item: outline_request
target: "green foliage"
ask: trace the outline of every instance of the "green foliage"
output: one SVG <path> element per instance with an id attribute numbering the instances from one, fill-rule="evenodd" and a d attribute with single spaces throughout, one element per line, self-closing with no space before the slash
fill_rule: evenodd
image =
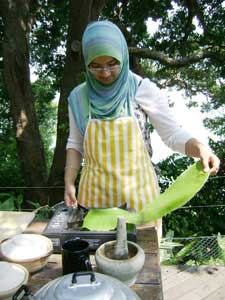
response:
<path id="1" fill-rule="evenodd" d="M 18 159 L 15 134 L 13 128 L 13 123 L 12 118 L 10 112 L 10 102 L 5 88 L 3 82 L 2 73 L 0 73 L 0 112 L 1 110 L 0 117 L 0 154 L 1 152 L 0 159 L 0 186 L 18 185 L 17 186 L 23 185 L 24 182 L 20 170 L 20 164 Z"/>
<path id="2" fill-rule="evenodd" d="M 167 16 L 168 12 L 172 7 L 171 5 L 171 1 L 167 0 L 161 1 L 147 0 L 139 1 L 141 0 L 127 1 L 120 2 L 122 1 L 112 0 L 114 1 L 107 1 L 106 5 L 102 13 L 102 18 L 107 18 L 117 23 L 121 24 L 121 27 L 129 28 L 131 33 L 132 39 L 136 44 L 140 44 L 144 46 L 148 45 L 148 36 L 146 23 L 149 17 L 156 21 L 161 19 Z"/>
<path id="3" fill-rule="evenodd" d="M 223 247 L 224 238 L 219 234 L 211 237 L 193 238 L 195 237 L 185 240 L 184 241 L 184 247 L 177 251 L 171 251 L 169 256 L 167 256 L 165 260 L 162 261 L 162 264 L 167 265 L 173 264 L 178 265 L 184 264 L 187 265 L 214 265 L 216 264 L 225 265 L 225 253 Z"/>
<path id="4" fill-rule="evenodd" d="M 13 186 L 24 186 L 24 179 L 21 174 L 20 161 L 18 158 L 16 140 L 10 110 L 10 103 L 4 87 L 0 82 L 0 97 L 2 100 L 0 103 L 1 112 L 0 125 L 0 150 L 1 154 L 0 159 L 0 179 L 1 183 L 0 186 L 4 187 Z M 34 83 L 32 88 L 35 101 L 37 115 L 39 123 L 39 127 L 44 144 L 48 168 L 51 166 L 54 148 L 54 139 L 56 131 L 56 121 L 57 107 L 52 102 L 55 95 L 51 80 L 43 77 L 39 79 Z"/>
<path id="5" fill-rule="evenodd" d="M 204 120 L 204 124 L 207 128 L 211 129 L 214 133 L 215 134 L 220 137 L 224 137 L 225 135 L 225 134 L 224 117 L 222 116 L 220 117 L 216 117 L 213 119 L 207 118 Z"/>
<path id="6" fill-rule="evenodd" d="M 21 194 L 16 195 L 15 193 L 0 193 L 0 211 L 20 211 L 22 210 L 22 206 L 24 203 L 23 195 Z M 53 213 L 52 209 L 46 205 L 47 206 L 41 207 L 39 203 L 35 203 L 31 201 L 26 201 L 28 202 L 30 206 L 34 208 L 34 210 L 37 210 L 35 218 L 36 221 L 46 220 L 52 217 Z"/>
<path id="7" fill-rule="evenodd" d="M 17 153 L 16 142 L 15 138 L 12 136 L 6 136 L 8 137 L 4 137 L 4 143 L 0 143 L 0 150 L 1 154 L 0 159 L 0 178 L 1 182 L 0 186 L 8 187 L 9 186 L 19 186 L 24 185 L 24 181 L 21 175 L 20 166 L 20 164 Z"/>
<path id="8" fill-rule="evenodd" d="M 35 221 L 49 220 L 53 215 L 53 211 L 52 208 L 47 205 L 43 206 L 42 207 L 39 203 L 31 201 L 28 200 L 29 205 L 36 211 L 35 217 Z"/>
<path id="9" fill-rule="evenodd" d="M 4 210 L 8 211 L 21 210 L 21 206 L 23 201 L 23 196 L 20 194 L 16 196 L 14 193 L 0 193 L 0 211 L 4 211 Z"/>
<path id="10" fill-rule="evenodd" d="M 37 69 L 36 73 L 40 76 L 48 77 L 51 78 L 53 84 L 55 89 L 59 91 L 60 82 L 62 78 L 62 72 L 65 60 L 65 51 L 67 29 L 69 20 L 68 15 L 69 11 L 68 9 L 69 1 L 61 1 L 43 0 L 39 0 L 39 9 L 36 15 L 36 21 L 35 25 L 32 30 L 30 47 L 31 45 L 31 62 Z"/>
<path id="11" fill-rule="evenodd" d="M 56 134 L 57 105 L 53 102 L 55 96 L 55 92 L 51 78 L 45 77 L 41 77 L 33 83 L 32 88 L 33 93 L 34 97 L 39 126 L 39 128 L 44 145 L 48 169 L 50 169 L 52 161 L 54 150 L 54 141 Z"/>

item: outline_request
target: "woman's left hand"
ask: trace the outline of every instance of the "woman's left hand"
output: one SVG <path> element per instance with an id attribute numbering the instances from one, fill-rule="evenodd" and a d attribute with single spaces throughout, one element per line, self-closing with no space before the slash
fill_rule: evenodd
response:
<path id="1" fill-rule="evenodd" d="M 219 168 L 220 162 L 219 158 L 208 149 L 205 145 L 201 143 L 197 140 L 193 138 L 188 141 L 185 146 L 185 151 L 187 155 L 192 157 L 196 157 L 200 158 L 202 164 L 203 170 L 203 171 L 208 172 L 210 172 L 210 175 L 214 175 L 218 172 Z"/>

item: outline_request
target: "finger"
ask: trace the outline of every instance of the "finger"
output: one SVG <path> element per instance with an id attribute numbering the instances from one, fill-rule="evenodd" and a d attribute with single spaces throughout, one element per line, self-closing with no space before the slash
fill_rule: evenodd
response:
<path id="1" fill-rule="evenodd" d="M 71 206 L 71 202 L 69 197 L 65 197 L 64 201 L 66 205 L 66 206 L 70 207 Z"/>
<path id="2" fill-rule="evenodd" d="M 207 156 L 205 156 L 201 158 L 201 161 L 204 173 L 205 172 L 209 172 L 210 171 L 209 162 L 209 157 Z"/>
<path id="3" fill-rule="evenodd" d="M 77 200 L 73 198 L 74 199 L 70 199 L 70 207 L 72 207 L 76 208 L 77 206 Z"/>
<path id="4" fill-rule="evenodd" d="M 210 175 L 212 175 L 212 176 L 217 174 L 218 170 L 215 168 L 211 168 L 210 171 Z"/>
<path id="5" fill-rule="evenodd" d="M 76 207 L 77 205 L 77 201 L 75 197 L 74 196 L 66 195 L 64 199 L 66 206 L 71 207 Z"/>
<path id="6" fill-rule="evenodd" d="M 210 168 L 211 166 L 210 171 L 210 175 L 215 175 L 219 170 L 220 161 L 217 156 L 213 155 L 214 156 L 210 157 Z"/>
<path id="7" fill-rule="evenodd" d="M 211 168 L 210 171 L 210 175 L 214 175 L 218 173 L 219 169 L 217 166 L 215 166 Z"/>
<path id="8" fill-rule="evenodd" d="M 75 199 L 72 204 L 73 209 L 74 208 L 77 208 L 78 204 L 78 203 L 77 199 Z"/>
<path id="9" fill-rule="evenodd" d="M 210 165 L 212 168 L 216 168 L 219 169 L 220 161 L 218 157 L 213 155 L 214 156 L 210 157 Z"/>
<path id="10" fill-rule="evenodd" d="M 71 207 L 72 207 L 76 208 L 77 206 L 77 201 L 69 200 L 67 201 L 65 201 L 66 206 Z"/>
<path id="11" fill-rule="evenodd" d="M 218 173 L 219 169 L 220 168 L 214 167 L 213 166 L 210 170 L 210 175 L 216 175 Z"/>

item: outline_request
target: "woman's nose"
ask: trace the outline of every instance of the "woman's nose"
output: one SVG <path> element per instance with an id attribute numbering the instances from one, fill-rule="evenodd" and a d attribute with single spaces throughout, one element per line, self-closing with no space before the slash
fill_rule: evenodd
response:
<path id="1" fill-rule="evenodd" d="M 110 70 L 109 70 L 106 68 L 102 68 L 101 73 L 102 74 L 106 75 L 105 74 L 107 75 L 110 74 Z"/>
<path id="2" fill-rule="evenodd" d="M 100 75 L 100 76 L 105 78 L 110 76 L 111 74 L 111 72 L 110 71 L 106 69 L 102 69 Z"/>

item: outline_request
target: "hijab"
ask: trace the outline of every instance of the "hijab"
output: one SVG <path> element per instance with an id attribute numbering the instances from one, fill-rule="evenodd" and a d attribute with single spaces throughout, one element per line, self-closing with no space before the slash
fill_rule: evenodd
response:
<path id="1" fill-rule="evenodd" d="M 136 75 L 129 70 L 129 57 L 127 43 L 120 29 L 114 24 L 108 21 L 97 21 L 89 24 L 84 32 L 82 40 L 82 48 L 86 70 L 86 81 L 74 89 L 69 96 L 69 103 L 73 113 L 77 127 L 81 132 L 84 135 L 90 112 L 93 119 L 94 118 L 108 120 L 114 119 L 126 115 L 130 115 L 130 105 L 135 96 L 138 84 L 138 80 Z M 89 71 L 88 66 L 93 60 L 100 56 L 109 56 L 117 59 L 120 63 L 121 70 L 118 76 L 112 83 L 105 85 L 96 80 L 93 74 Z"/>

